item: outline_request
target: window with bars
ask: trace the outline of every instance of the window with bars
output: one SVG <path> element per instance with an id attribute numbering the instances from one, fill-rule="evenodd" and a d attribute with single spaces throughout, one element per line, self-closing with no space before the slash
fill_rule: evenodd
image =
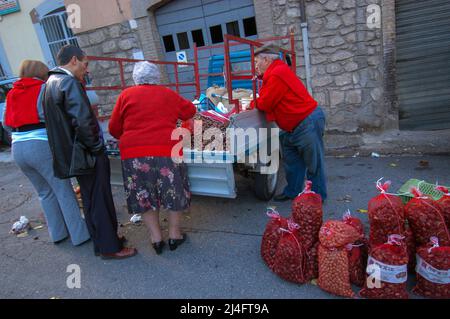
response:
<path id="1" fill-rule="evenodd" d="M 47 40 L 54 62 L 56 63 L 57 54 L 61 47 L 68 44 L 79 46 L 77 40 L 72 31 L 67 25 L 67 19 L 68 17 L 66 11 L 59 11 L 61 12 L 52 13 L 46 16 L 41 20 L 41 24 L 45 33 Z M 65 10 L 63 7 L 61 10 Z"/>

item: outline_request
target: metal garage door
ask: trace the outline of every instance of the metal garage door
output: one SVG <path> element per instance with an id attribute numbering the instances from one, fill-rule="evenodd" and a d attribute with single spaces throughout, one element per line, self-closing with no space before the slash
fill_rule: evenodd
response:
<path id="1" fill-rule="evenodd" d="M 193 62 L 194 55 L 192 43 L 196 42 L 198 46 L 208 46 L 216 44 L 223 44 L 223 35 L 227 33 L 255 40 L 257 34 L 256 27 L 253 0 L 175 0 L 156 10 L 156 22 L 161 39 L 162 47 L 168 61 L 176 61 L 176 52 L 183 51 L 187 52 L 188 62 Z M 223 49 L 199 50 L 199 63 L 200 73 L 208 73 L 208 59 L 213 54 L 224 54 Z M 178 67 L 180 82 L 195 82 L 193 67 Z M 186 98 L 192 99 L 195 94 L 195 87 L 184 87 L 179 90 Z M 173 67 L 166 67 L 170 77 L 170 81 L 174 81 Z M 201 91 L 205 93 L 207 79 L 201 78 Z M 232 51 L 248 49 L 248 45 L 233 47 Z"/>
<path id="2" fill-rule="evenodd" d="M 407 130 L 433 130 L 450 128 L 450 0 L 396 0 L 397 38 L 397 92 L 400 110 L 400 128 Z"/>

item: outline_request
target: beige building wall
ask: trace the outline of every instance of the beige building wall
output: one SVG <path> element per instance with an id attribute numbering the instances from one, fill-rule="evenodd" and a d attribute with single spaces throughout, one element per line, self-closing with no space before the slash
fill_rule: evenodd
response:
<path id="1" fill-rule="evenodd" d="M 80 28 L 73 28 L 74 33 L 76 34 L 104 27 L 123 22 L 123 21 L 132 19 L 131 8 L 131 0 L 94 0 L 96 1 L 88 0 L 65 0 L 64 2 L 67 9 L 72 3 L 80 6 L 81 22 Z"/>
<path id="2" fill-rule="evenodd" d="M 20 63 L 26 59 L 33 59 L 43 61 L 45 61 L 41 47 L 29 13 L 33 9 L 43 2 L 41 0 L 27 0 L 19 2 L 21 11 L 3 16 L 0 22 L 0 38 L 10 66 L 14 75 L 18 76 Z"/>

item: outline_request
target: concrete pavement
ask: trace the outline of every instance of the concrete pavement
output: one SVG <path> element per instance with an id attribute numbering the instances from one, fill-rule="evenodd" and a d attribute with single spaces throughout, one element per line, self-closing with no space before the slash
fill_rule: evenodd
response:
<path id="1" fill-rule="evenodd" d="M 185 215 L 184 227 L 189 237 L 187 243 L 172 252 L 167 249 L 158 257 L 152 249 L 144 226 L 126 225 L 131 216 L 127 215 L 122 187 L 114 187 L 113 191 L 119 219 L 123 226 L 119 229 L 139 251 L 139 255 L 130 259 L 106 261 L 94 256 L 91 242 L 79 247 L 72 247 L 70 240 L 58 245 L 50 244 L 46 228 L 31 231 L 29 237 L 19 238 L 8 233 L 13 221 L 24 215 L 31 219 L 33 224 L 42 219 L 42 210 L 32 186 L 14 164 L 3 161 L 0 165 L 0 298 L 221 298 L 336 298 L 311 284 L 301 286 L 281 280 L 267 268 L 260 257 L 260 245 L 263 231 L 268 219 L 265 214 L 267 205 L 276 205 L 283 216 L 290 214 L 290 203 L 259 202 L 252 193 L 252 181 L 241 177 L 237 178 L 238 198 L 234 200 L 194 196 L 190 213 Z M 381 177 L 392 180 L 392 191 L 396 190 L 411 177 L 450 185 L 450 156 L 395 156 L 378 158 L 364 157 L 328 157 L 326 161 L 328 176 L 329 197 L 324 207 L 324 219 L 339 219 L 348 207 L 353 212 L 360 208 L 367 209 L 367 201 L 377 194 L 374 182 Z M 81 289 L 68 289 L 66 283 L 69 274 L 65 271 L 70 263 L 81 266 Z M 368 231 L 367 214 L 353 213 L 363 220 Z M 420 160 L 428 160 L 429 168 L 423 168 L 418 165 Z M 9 157 L 7 153 L 0 152 L 0 159 Z"/>

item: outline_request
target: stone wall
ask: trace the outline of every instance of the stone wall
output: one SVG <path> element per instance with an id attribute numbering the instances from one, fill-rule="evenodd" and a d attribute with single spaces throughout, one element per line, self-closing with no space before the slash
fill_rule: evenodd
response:
<path id="1" fill-rule="evenodd" d="M 154 11 L 149 11 L 148 14 L 144 17 L 137 19 L 138 28 L 137 33 L 138 33 L 143 52 L 146 59 L 155 60 L 164 60 L 165 58 L 164 52 L 161 44 L 160 37 L 157 27 L 156 23 L 156 19 L 154 15 Z"/>
<path id="2" fill-rule="evenodd" d="M 274 36 L 273 14 L 272 11 L 272 0 L 254 0 L 255 19 L 257 25 L 258 37 L 265 38 Z"/>
<path id="3" fill-rule="evenodd" d="M 80 47 L 90 56 L 95 56 L 121 58 L 134 59 L 134 53 L 141 52 L 145 59 L 150 60 L 164 60 L 164 57 L 155 22 L 152 11 L 148 15 L 135 19 L 137 28 L 131 29 L 129 20 L 121 23 L 78 34 L 77 35 Z M 108 61 L 91 61 L 89 67 L 93 86 L 117 86 L 121 85 L 120 71 L 119 63 Z M 110 115 L 121 90 L 98 90 L 96 92 L 99 97 L 99 116 Z M 132 74 L 134 63 L 124 63 L 124 73 L 126 85 L 133 85 Z M 162 82 L 167 82 L 167 76 L 165 68 L 161 65 L 160 69 Z"/>
<path id="4" fill-rule="evenodd" d="M 138 32 L 130 27 L 129 22 L 125 22 L 98 29 L 83 33 L 77 35 L 80 47 L 90 56 L 112 57 L 119 58 L 133 58 L 133 52 L 142 51 Z M 110 61 L 91 61 L 89 65 L 93 86 L 121 86 L 121 81 L 119 63 Z M 120 91 L 101 90 L 96 92 L 99 97 L 99 115 L 106 115 L 110 114 L 115 104 L 118 95 Z M 132 77 L 133 63 L 124 63 L 124 73 L 127 86 L 132 84 Z"/>
<path id="5" fill-rule="evenodd" d="M 383 57 L 382 34 L 381 29 L 369 29 L 366 22 L 367 18 L 367 5 L 372 4 L 381 4 L 381 0 L 306 0 L 306 14 L 309 32 L 312 84 L 314 97 L 323 106 L 328 117 L 327 122 L 327 131 L 336 131 L 350 133 L 382 129 L 385 125 L 384 116 L 386 109 L 383 99 Z M 276 35 L 284 35 L 293 27 L 296 35 L 296 48 L 298 55 L 298 74 L 305 80 L 305 72 L 300 24 L 300 5 L 298 0 L 274 0 L 272 4 L 274 30 Z"/>

